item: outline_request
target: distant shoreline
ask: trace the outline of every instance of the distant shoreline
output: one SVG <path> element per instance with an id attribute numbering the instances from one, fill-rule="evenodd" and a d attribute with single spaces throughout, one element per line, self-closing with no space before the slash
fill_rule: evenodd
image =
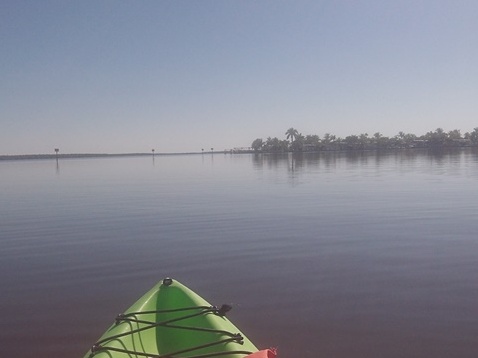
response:
<path id="1" fill-rule="evenodd" d="M 176 153 L 154 153 L 154 155 L 151 153 L 121 153 L 117 154 L 99 153 L 89 154 L 85 153 L 67 154 L 36 154 L 14 155 L 0 155 L 0 160 L 26 160 L 59 159 L 69 159 L 92 158 L 119 157 L 134 157 L 147 156 L 151 157 L 156 156 L 184 155 L 210 154 L 213 152 L 185 152 L 181 153 L 180 152 Z M 216 153 L 222 153 L 221 151 Z"/>
<path id="2" fill-rule="evenodd" d="M 420 150 L 430 150 L 434 151 L 439 150 L 467 149 L 475 147 L 473 146 L 451 146 L 449 147 L 420 147 L 404 148 L 362 149 L 335 149 L 311 151 L 303 151 L 299 152 L 287 151 L 282 152 L 248 151 L 235 152 L 231 150 L 200 152 L 184 152 L 162 153 L 133 153 L 119 153 L 115 154 L 101 153 L 85 153 L 63 154 L 35 154 L 13 155 L 0 155 L 0 161 L 29 160 L 48 160 L 98 158 L 131 157 L 156 157 L 188 155 L 235 154 L 235 155 L 240 154 L 285 154 L 289 153 L 296 154 L 338 152 L 365 152 L 378 151 L 382 152 Z"/>

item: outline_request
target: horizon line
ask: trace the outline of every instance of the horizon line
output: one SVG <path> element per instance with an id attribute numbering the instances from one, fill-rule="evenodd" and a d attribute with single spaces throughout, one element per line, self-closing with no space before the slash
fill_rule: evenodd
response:
<path id="1" fill-rule="evenodd" d="M 227 151 L 222 150 L 222 151 L 180 152 L 162 152 L 158 153 L 156 152 L 152 153 L 144 152 L 116 153 L 73 153 L 51 154 L 42 153 L 38 154 L 0 154 L 0 160 L 17 159 L 45 159 L 68 158 L 75 158 L 98 157 L 140 156 L 156 156 L 177 155 L 206 154 L 223 153 Z"/>

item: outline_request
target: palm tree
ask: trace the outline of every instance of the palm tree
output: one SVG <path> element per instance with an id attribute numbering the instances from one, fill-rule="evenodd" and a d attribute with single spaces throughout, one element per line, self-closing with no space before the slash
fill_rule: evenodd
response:
<path id="1" fill-rule="evenodd" d="M 476 127 L 476 129 L 475 127 L 471 133 L 470 132 L 469 138 L 474 145 L 478 144 L 478 127 Z"/>
<path id="2" fill-rule="evenodd" d="M 314 150 L 315 151 L 320 149 L 320 137 L 317 135 L 306 135 L 305 139 L 304 140 L 304 149 L 310 151 L 310 150 Z"/>
<path id="3" fill-rule="evenodd" d="M 264 144 L 262 138 L 257 138 L 252 142 L 251 147 L 255 152 L 257 152 L 263 148 Z"/>
<path id="4" fill-rule="evenodd" d="M 356 150 L 358 147 L 360 142 L 360 138 L 356 135 L 350 135 L 346 137 L 345 137 L 344 141 L 345 141 L 348 150 Z"/>
<path id="5" fill-rule="evenodd" d="M 336 140 L 336 136 L 332 134 L 328 133 L 325 133 L 323 138 L 323 142 L 326 144 L 330 144 Z"/>
<path id="6" fill-rule="evenodd" d="M 277 137 L 272 138 L 268 137 L 264 145 L 264 150 L 268 152 L 282 152 L 286 151 L 288 146 L 288 142 L 284 140 L 284 141 L 279 140 Z"/>
<path id="7" fill-rule="evenodd" d="M 379 149 L 387 147 L 389 140 L 389 138 L 384 136 L 379 132 L 375 132 L 373 136 L 373 140 L 376 146 L 376 149 Z"/>
<path id="8" fill-rule="evenodd" d="M 299 134 L 299 132 L 295 129 L 291 127 L 285 132 L 286 138 L 291 140 L 291 144 L 296 139 Z"/>
<path id="9" fill-rule="evenodd" d="M 359 137 L 359 145 L 361 149 L 366 149 L 368 147 L 369 143 L 369 137 L 368 133 L 361 133 Z"/>
<path id="10" fill-rule="evenodd" d="M 322 142 L 324 144 L 324 148 L 327 150 L 328 149 L 332 149 L 333 147 L 336 143 L 335 143 L 337 139 L 335 135 L 329 133 L 325 133 L 323 137 Z"/>
<path id="11" fill-rule="evenodd" d="M 448 138 L 448 134 L 441 128 L 437 128 L 434 132 L 430 131 L 425 134 L 424 139 L 426 140 L 429 147 L 443 147 Z"/>
<path id="12" fill-rule="evenodd" d="M 296 151 L 303 151 L 303 148 L 305 137 L 301 134 L 300 133 L 296 135 L 294 142 L 290 145 L 290 149 L 295 152 Z"/>

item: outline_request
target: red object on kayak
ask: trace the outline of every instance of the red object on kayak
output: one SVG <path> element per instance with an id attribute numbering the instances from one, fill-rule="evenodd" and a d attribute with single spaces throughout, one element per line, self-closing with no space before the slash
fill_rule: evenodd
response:
<path id="1" fill-rule="evenodd" d="M 275 349 L 265 349 L 251 354 L 245 357 L 246 358 L 276 358 L 277 354 Z"/>

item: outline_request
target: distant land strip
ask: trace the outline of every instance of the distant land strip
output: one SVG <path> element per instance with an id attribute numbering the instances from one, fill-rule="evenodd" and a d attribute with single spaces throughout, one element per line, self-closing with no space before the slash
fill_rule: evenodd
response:
<path id="1" fill-rule="evenodd" d="M 379 131 L 370 136 L 367 132 L 359 135 L 350 135 L 343 138 L 327 133 L 321 138 L 317 135 L 304 135 L 296 129 L 291 127 L 284 134 L 286 139 L 273 138 L 269 137 L 265 140 L 258 138 L 253 141 L 250 147 L 242 147 L 215 151 L 211 147 L 211 151 L 191 152 L 163 153 L 155 153 L 154 149 L 150 153 L 96 154 L 59 154 L 59 148 L 54 148 L 56 154 L 0 155 L 0 160 L 16 160 L 82 158 L 121 157 L 146 156 L 158 156 L 227 153 L 235 154 L 258 153 L 314 152 L 331 151 L 349 151 L 417 149 L 422 148 L 433 149 L 478 147 L 478 126 L 463 135 L 459 129 L 446 132 L 441 127 L 420 136 L 410 133 L 400 132 L 396 135 L 391 137 L 384 136 Z"/>
<path id="2" fill-rule="evenodd" d="M 150 156 L 150 157 L 154 155 L 151 153 L 121 153 L 117 154 L 97 153 L 90 154 L 88 153 L 79 153 L 75 154 L 35 154 L 13 155 L 0 155 L 0 160 L 25 160 L 48 159 L 61 159 L 84 158 L 93 158 L 116 157 L 127 157 Z M 198 154 L 202 154 L 199 152 L 185 152 L 183 153 L 155 153 L 154 156 L 181 155 Z"/>
<path id="3" fill-rule="evenodd" d="M 478 127 L 474 128 L 472 132 L 468 132 L 463 135 L 459 129 L 452 130 L 446 133 L 441 127 L 420 136 L 410 133 L 400 132 L 396 135 L 391 137 L 385 136 L 379 132 L 374 133 L 372 137 L 367 133 L 363 133 L 359 135 L 350 135 L 342 138 L 326 132 L 322 139 L 317 135 L 304 135 L 291 126 L 285 133 L 286 139 L 275 138 L 269 137 L 265 140 L 258 138 L 252 142 L 250 149 L 256 152 L 272 153 L 285 152 L 306 152 L 338 150 L 352 151 L 369 150 L 386 150 L 403 149 L 424 148 L 435 149 L 457 147 L 467 147 L 478 146 Z"/>

